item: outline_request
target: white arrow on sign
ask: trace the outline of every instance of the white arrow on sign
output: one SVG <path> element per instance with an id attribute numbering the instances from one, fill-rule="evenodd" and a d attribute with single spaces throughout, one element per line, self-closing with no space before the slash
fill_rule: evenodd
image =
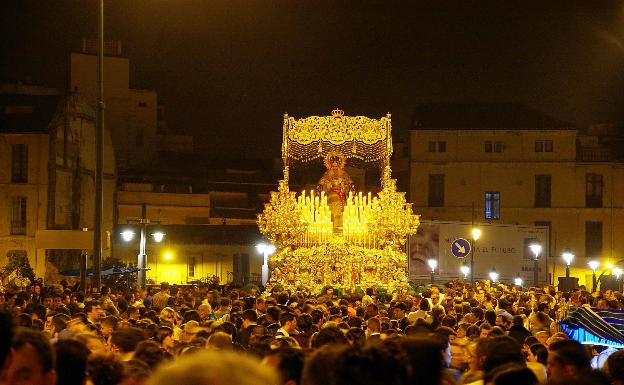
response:
<path id="1" fill-rule="evenodd" d="M 460 252 L 460 253 L 465 254 L 466 251 L 464 246 L 462 246 L 457 242 L 455 242 L 455 245 Z"/>

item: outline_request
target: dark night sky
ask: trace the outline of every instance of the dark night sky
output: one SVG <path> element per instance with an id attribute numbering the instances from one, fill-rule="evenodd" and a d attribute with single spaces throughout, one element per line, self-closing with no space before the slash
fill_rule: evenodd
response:
<path id="1" fill-rule="evenodd" d="M 340 106 L 348 115 L 362 114 L 377 117 L 391 111 L 395 128 L 408 128 L 415 104 L 433 102 L 523 102 L 555 117 L 580 126 L 592 122 L 624 122 L 624 1 L 467 1 L 385 1 L 145 0 L 107 0 L 107 38 L 121 39 L 131 62 L 131 86 L 156 90 L 166 108 L 168 126 L 196 133 L 198 143 L 208 155 L 239 154 L 248 157 L 279 156 L 282 116 L 285 111 L 294 116 L 323 115 Z M 1 31 L 0 81 L 13 81 L 30 76 L 34 83 L 60 87 L 65 85 L 67 52 L 78 47 L 83 36 L 96 36 L 96 0 L 3 0 L 0 10 Z"/>

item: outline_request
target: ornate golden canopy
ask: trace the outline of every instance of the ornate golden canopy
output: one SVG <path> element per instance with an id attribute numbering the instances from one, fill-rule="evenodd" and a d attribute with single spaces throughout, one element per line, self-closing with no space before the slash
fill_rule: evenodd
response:
<path id="1" fill-rule="evenodd" d="M 391 123 L 390 113 L 379 119 L 374 119 L 363 116 L 345 116 L 342 110 L 337 109 L 332 111 L 332 116 L 314 116 L 298 119 L 284 115 L 283 133 L 282 156 L 285 168 L 284 172 L 286 181 L 288 177 L 288 170 L 290 162 L 297 162 L 306 163 L 320 158 L 330 151 L 339 151 L 347 158 L 355 158 L 367 163 L 380 161 L 387 165 L 392 154 Z"/>
<path id="2" fill-rule="evenodd" d="M 272 271 L 268 286 L 278 284 L 291 289 L 302 286 L 315 291 L 327 285 L 349 288 L 379 285 L 392 290 L 407 284 L 407 255 L 401 250 L 407 236 L 415 232 L 419 224 L 419 219 L 405 199 L 405 193 L 396 191 L 396 181 L 391 178 L 390 157 L 392 153 L 390 114 L 377 120 L 361 116 L 348 117 L 339 109 L 332 111 L 332 116 L 297 119 L 284 115 L 282 155 L 284 163 L 284 179 L 280 181 L 278 192 L 272 192 L 270 202 L 265 205 L 264 212 L 257 217 L 260 232 L 279 248 L 270 261 Z M 343 174 L 344 160 L 354 157 L 366 163 L 379 162 L 383 168 L 381 179 L 382 188 L 377 196 L 338 189 L 335 182 L 349 179 Z M 306 163 L 326 156 L 326 166 L 334 171 L 326 173 L 331 183 L 321 191 L 304 191 L 298 195 L 288 189 L 289 161 Z M 334 207 L 340 201 L 338 208 Z"/>

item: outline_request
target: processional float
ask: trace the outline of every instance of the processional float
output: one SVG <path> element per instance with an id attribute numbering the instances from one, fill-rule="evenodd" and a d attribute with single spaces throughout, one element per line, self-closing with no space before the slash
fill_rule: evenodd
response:
<path id="1" fill-rule="evenodd" d="M 258 225 L 261 233 L 277 246 L 277 253 L 271 257 L 269 265 L 271 273 L 266 290 L 279 284 L 285 289 L 295 290 L 303 288 L 315 293 L 327 286 L 352 290 L 356 288 L 382 287 L 391 292 L 407 285 L 407 255 L 402 249 L 408 235 L 415 233 L 419 223 L 419 216 L 414 214 L 410 203 L 406 203 L 405 192 L 396 192 L 396 180 L 391 179 L 390 159 L 392 154 L 391 121 L 390 114 L 377 120 L 362 116 L 345 116 L 342 110 L 333 110 L 331 116 L 315 116 L 299 119 L 284 115 L 282 153 L 284 171 L 276 192 L 271 192 L 270 201 L 258 217 Z M 326 169 L 315 190 L 297 193 L 289 189 L 289 174 L 294 168 L 322 159 Z M 357 163 L 364 167 L 379 167 L 381 177 L 381 188 L 378 194 L 356 192 L 350 177 L 345 170 L 346 162 Z"/>

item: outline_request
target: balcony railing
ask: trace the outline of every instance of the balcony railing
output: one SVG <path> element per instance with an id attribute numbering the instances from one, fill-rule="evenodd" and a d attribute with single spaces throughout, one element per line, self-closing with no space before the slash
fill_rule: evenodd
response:
<path id="1" fill-rule="evenodd" d="M 580 161 L 589 162 L 607 162 L 611 160 L 611 151 L 607 148 L 580 148 L 579 155 Z"/>

